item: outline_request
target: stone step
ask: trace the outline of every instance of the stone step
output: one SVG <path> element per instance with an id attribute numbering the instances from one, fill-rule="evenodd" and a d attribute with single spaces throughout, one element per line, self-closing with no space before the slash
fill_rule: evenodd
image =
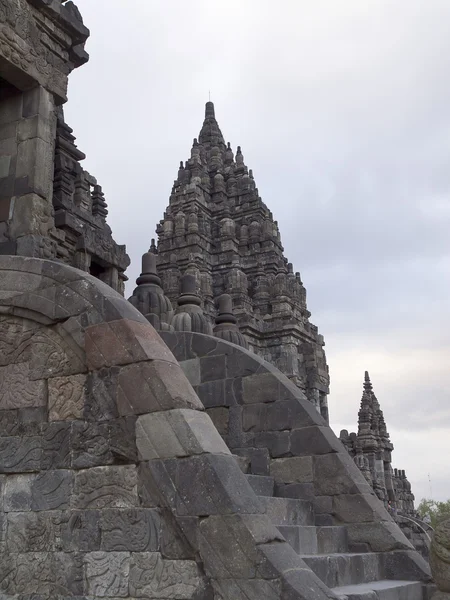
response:
<path id="1" fill-rule="evenodd" d="M 333 588 L 332 590 L 339 599 L 346 600 L 423 600 L 423 594 L 421 582 L 386 580 L 381 580 L 374 582 Z"/>
<path id="2" fill-rule="evenodd" d="M 318 554 L 325 554 L 348 553 L 348 541 L 347 528 L 344 526 L 316 526 Z"/>
<path id="3" fill-rule="evenodd" d="M 301 557 L 314 572 L 328 587 L 332 588 L 342 586 L 348 586 L 372 582 L 383 579 L 382 558 L 382 554 L 376 553 L 335 553 L 337 554 L 317 555 L 307 555 L 301 554 Z"/>
<path id="4" fill-rule="evenodd" d="M 278 525 L 277 527 L 280 532 L 285 538 L 286 540 L 298 554 L 317 554 L 318 551 L 316 527 L 312 526 L 289 526 Z"/>
<path id="5" fill-rule="evenodd" d="M 305 525 L 309 526 L 314 525 L 314 513 L 312 503 L 304 500 L 263 496 L 258 496 L 265 509 L 265 511 L 271 520 L 273 525 L 277 526 L 298 525 Z"/>
<path id="6" fill-rule="evenodd" d="M 280 526 L 279 524 L 278 529 L 298 554 L 327 554 L 348 553 L 347 532 L 345 526 L 320 527 L 310 526 Z"/>
<path id="7" fill-rule="evenodd" d="M 255 493 L 260 496 L 273 496 L 274 492 L 274 478 L 269 476 L 264 476 L 247 474 L 246 476 L 249 483 Z"/>

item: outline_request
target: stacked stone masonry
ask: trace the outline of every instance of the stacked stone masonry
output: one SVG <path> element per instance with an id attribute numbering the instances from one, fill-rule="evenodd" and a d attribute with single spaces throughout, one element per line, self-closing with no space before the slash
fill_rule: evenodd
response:
<path id="1" fill-rule="evenodd" d="M 0 388 L 1 553 L 0 590 L 5 600 L 86 598 L 145 598 L 162 600 L 327 599 L 343 596 L 346 585 L 386 586 L 390 590 L 411 590 L 413 600 L 425 598 L 429 580 L 427 568 L 389 517 L 337 438 L 296 386 L 273 367 L 242 348 L 210 336 L 165 332 L 180 364 L 146 319 L 110 287 L 78 270 L 50 261 L 19 257 L 0 257 L 0 321 L 2 350 Z M 211 418 L 224 430 L 223 415 L 213 413 L 201 385 L 228 380 L 228 373 L 238 387 L 211 408 L 249 410 L 273 407 L 253 433 L 252 416 L 236 422 L 223 439 Z M 290 450 L 281 455 L 274 445 L 262 452 L 254 438 L 260 435 L 277 436 L 288 409 Z M 295 534 L 311 539 L 307 554 L 296 542 Z M 270 477 L 285 494 L 272 498 Z M 207 411 L 182 370 L 187 372 L 208 407 Z M 271 473 L 258 479 L 257 471 Z"/>
<path id="2" fill-rule="evenodd" d="M 88 60 L 83 46 L 89 34 L 82 21 L 80 14 L 72 2 L 62 3 L 58 0 L 0 0 L 0 254 L 12 254 L 60 260 L 97 276 L 123 294 L 125 277 L 124 272 L 130 262 L 124 247 L 115 243 L 105 219 L 107 214 L 106 204 L 101 187 L 79 164 L 85 157 L 75 146 L 72 131 L 64 122 L 61 104 L 66 100 L 67 77 L 72 70 Z"/>

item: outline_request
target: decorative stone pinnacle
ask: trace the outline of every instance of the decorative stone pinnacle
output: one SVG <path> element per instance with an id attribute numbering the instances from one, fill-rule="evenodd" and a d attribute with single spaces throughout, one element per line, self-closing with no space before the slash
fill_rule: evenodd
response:
<path id="1" fill-rule="evenodd" d="M 155 243 L 155 239 L 153 237 L 151 240 L 151 243 L 149 251 L 150 252 L 154 254 L 157 254 L 157 248 Z"/>
<path id="2" fill-rule="evenodd" d="M 215 118 L 215 111 L 213 102 L 209 101 L 206 103 L 205 110 L 205 118 L 206 118 L 210 117 Z"/>
<path id="3" fill-rule="evenodd" d="M 216 325 L 223 324 L 227 324 L 236 325 L 237 320 L 233 313 L 232 302 L 232 297 L 228 294 L 222 294 L 218 299 L 218 314 L 215 320 Z"/>
<path id="4" fill-rule="evenodd" d="M 161 280 L 157 274 L 156 261 L 156 255 L 150 247 L 149 252 L 145 253 L 142 257 L 142 272 L 136 281 L 137 286 L 144 284 L 153 284 L 161 287 Z"/>
<path id="5" fill-rule="evenodd" d="M 364 384 L 364 390 L 368 392 L 371 391 L 372 391 L 372 386 L 368 371 L 365 371 Z"/>
<path id="6" fill-rule="evenodd" d="M 196 280 L 194 276 L 190 274 L 185 274 L 181 279 L 181 294 L 178 300 L 178 305 L 181 306 L 188 304 L 192 304 L 197 306 L 201 306 L 201 301 L 200 297 L 196 294 Z"/>

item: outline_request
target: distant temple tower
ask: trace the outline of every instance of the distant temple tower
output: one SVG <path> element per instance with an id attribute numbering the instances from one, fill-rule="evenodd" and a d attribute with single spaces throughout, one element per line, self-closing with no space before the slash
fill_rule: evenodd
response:
<path id="1" fill-rule="evenodd" d="M 196 292 L 200 299 L 203 312 L 213 326 L 217 315 L 218 298 L 225 293 L 231 297 L 234 313 L 240 333 L 244 335 L 250 349 L 279 368 L 302 390 L 328 422 L 327 395 L 329 391 L 329 377 L 324 350 L 324 342 L 316 327 L 309 320 L 310 315 L 306 305 L 306 292 L 298 272 L 294 273 L 292 265 L 284 256 L 278 227 L 270 211 L 260 198 L 252 172 L 246 167 L 240 146 L 235 153 L 225 141 L 215 117 L 214 105 L 210 101 L 206 105 L 205 119 L 198 138 L 194 140 L 189 161 L 181 162 L 164 217 L 157 226 L 158 244 L 154 249 L 158 256 L 158 274 L 161 278 L 163 289 L 175 310 L 179 301 L 181 276 L 188 273 L 195 278 Z"/>
<path id="2" fill-rule="evenodd" d="M 349 433 L 345 430 L 341 431 L 340 438 L 350 454 L 380 499 L 388 506 L 404 515 L 415 515 L 414 502 L 414 496 L 411 491 L 411 485 L 406 477 L 405 470 L 392 469 L 392 452 L 394 448 L 387 430 L 384 416 L 372 385 L 368 372 L 366 370 L 364 381 L 362 398 L 358 418 L 358 433 Z"/>

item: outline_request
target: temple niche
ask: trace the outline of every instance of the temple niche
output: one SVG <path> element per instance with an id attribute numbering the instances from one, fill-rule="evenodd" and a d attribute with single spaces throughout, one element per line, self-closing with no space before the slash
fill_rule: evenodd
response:
<path id="1" fill-rule="evenodd" d="M 324 350 L 324 341 L 316 326 L 311 323 L 306 303 L 306 292 L 298 272 L 294 274 L 293 266 L 285 257 L 277 222 L 260 197 L 253 173 L 246 165 L 240 145 L 233 153 L 230 143 L 226 143 L 216 119 L 213 102 L 207 102 L 204 122 L 198 137 L 194 139 L 189 160 L 181 162 L 164 217 L 157 226 L 158 243 L 154 250 L 157 255 L 157 268 L 164 292 L 176 312 L 179 301 L 181 276 L 188 273 L 195 277 L 195 291 L 206 319 L 213 327 L 218 314 L 220 297 L 225 293 L 230 296 L 238 330 L 249 349 L 277 367 L 299 387 L 328 422 L 329 375 Z M 177 328 L 181 319 L 176 316 Z"/>

